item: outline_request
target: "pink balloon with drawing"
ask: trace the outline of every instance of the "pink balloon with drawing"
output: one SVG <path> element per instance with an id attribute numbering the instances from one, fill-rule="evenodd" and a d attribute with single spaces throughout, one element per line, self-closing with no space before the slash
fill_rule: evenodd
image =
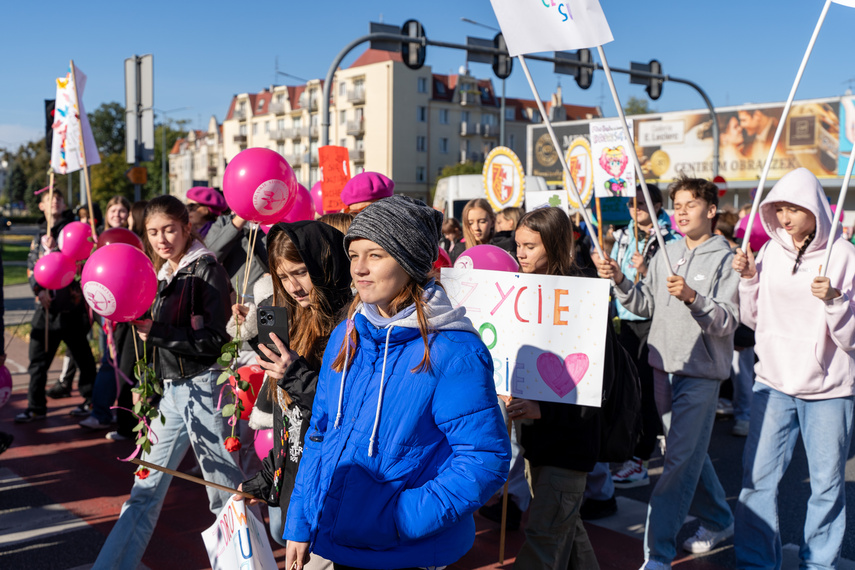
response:
<path id="1" fill-rule="evenodd" d="M 95 312 L 104 317 L 117 322 L 127 322 L 138 319 L 152 306 L 157 290 L 157 279 L 152 262 L 143 252 L 131 245 L 120 243 L 116 243 L 99 248 L 89 259 L 84 266 L 81 282 L 84 296 L 87 303 Z"/>
<path id="2" fill-rule="evenodd" d="M 61 252 L 53 252 L 44 256 L 37 261 L 34 270 L 34 277 L 37 283 L 43 288 L 53 290 L 61 289 L 68 286 L 74 279 L 77 267 L 74 260 Z"/>
<path id="3" fill-rule="evenodd" d="M 506 251 L 500 247 L 487 244 L 483 244 L 465 250 L 457 259 L 453 268 L 488 270 L 515 272 L 519 272 L 519 266 L 516 260 Z"/>
<path id="4" fill-rule="evenodd" d="M 226 201 L 235 214 L 249 221 L 270 224 L 280 221 L 291 208 L 296 198 L 298 184 L 292 168 L 284 158 L 274 151 L 264 148 L 250 148 L 241 152 L 230 161 L 223 175 L 223 188 Z"/>
<path id="5" fill-rule="evenodd" d="M 295 193 L 296 197 L 292 206 L 287 212 L 281 221 L 290 223 L 293 222 L 308 220 L 314 220 L 316 210 L 312 196 L 308 190 L 302 184 L 297 184 L 297 189 Z"/>

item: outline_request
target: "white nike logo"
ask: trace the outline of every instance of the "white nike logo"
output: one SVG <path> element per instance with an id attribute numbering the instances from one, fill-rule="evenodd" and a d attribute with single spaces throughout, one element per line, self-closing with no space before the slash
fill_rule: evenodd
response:
<path id="1" fill-rule="evenodd" d="M 694 276 L 693 280 L 696 281 L 702 281 L 706 279 L 706 276 L 704 275 L 698 274 Z"/>

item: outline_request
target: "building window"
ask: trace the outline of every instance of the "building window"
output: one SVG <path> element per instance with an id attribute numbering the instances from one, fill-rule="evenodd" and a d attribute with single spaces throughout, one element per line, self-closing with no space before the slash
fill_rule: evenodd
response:
<path id="1" fill-rule="evenodd" d="M 278 104 L 284 103 L 284 94 L 278 94 L 275 99 L 276 103 L 280 103 Z"/>
<path id="2" fill-rule="evenodd" d="M 341 138 L 339 142 L 340 143 L 339 146 L 343 147 L 347 147 L 347 138 Z"/>
<path id="3" fill-rule="evenodd" d="M 277 151 L 280 155 L 284 156 L 285 154 L 285 144 L 283 143 L 278 143 L 277 147 Z"/>
<path id="4" fill-rule="evenodd" d="M 343 81 L 339 83 L 339 95 L 343 98 L 346 94 L 346 82 Z"/>
<path id="5" fill-rule="evenodd" d="M 247 129 L 245 124 L 241 124 L 239 128 L 239 134 L 242 135 L 246 135 L 247 133 Z"/>
<path id="6" fill-rule="evenodd" d="M 487 113 L 489 114 L 483 114 L 481 118 L 482 118 L 482 124 L 487 125 L 495 125 L 496 123 L 496 117 L 492 114 Z"/>
<path id="7" fill-rule="evenodd" d="M 265 121 L 264 126 L 264 131 L 265 133 L 269 133 L 270 129 L 270 121 Z"/>
<path id="8" fill-rule="evenodd" d="M 512 107 L 506 107 L 505 112 L 505 119 L 508 120 L 515 120 L 515 109 Z"/>
<path id="9" fill-rule="evenodd" d="M 417 80 L 418 92 L 421 93 L 427 93 L 427 78 L 423 77 L 419 77 Z"/>
<path id="10" fill-rule="evenodd" d="M 342 110 L 341 112 L 340 110 L 340 123 L 342 124 L 346 123 L 346 119 L 347 115 L 346 110 Z"/>
<path id="11" fill-rule="evenodd" d="M 416 169 L 416 181 L 419 182 L 425 182 L 426 180 L 426 168 L 422 166 L 417 166 Z"/>
<path id="12" fill-rule="evenodd" d="M 439 151 L 442 153 L 448 153 L 449 142 L 449 138 L 440 138 L 439 143 Z"/>
<path id="13" fill-rule="evenodd" d="M 462 111 L 461 114 L 461 122 L 465 123 L 470 121 L 470 112 L 468 111 Z"/>
<path id="14" fill-rule="evenodd" d="M 426 150 L 426 137 L 422 136 L 417 136 L 417 142 L 416 146 L 417 148 L 417 152 L 425 152 Z"/>
<path id="15" fill-rule="evenodd" d="M 417 106 L 417 118 L 418 122 L 426 122 L 427 120 L 427 107 L 423 106 L 419 106 L 418 108 Z"/>
<path id="16" fill-rule="evenodd" d="M 301 128 L 302 126 L 302 117 L 297 116 L 293 120 L 293 127 L 297 129 Z"/>
<path id="17" fill-rule="evenodd" d="M 509 148 L 511 148 L 513 150 L 515 146 L 515 136 L 514 134 L 510 134 L 509 136 L 508 143 Z"/>
<path id="18" fill-rule="evenodd" d="M 252 126 L 252 133 L 253 135 L 257 135 L 258 133 L 258 124 L 256 123 L 255 122 Z"/>
<path id="19" fill-rule="evenodd" d="M 286 129 L 285 128 L 285 120 L 283 119 L 278 119 L 277 122 L 277 129 L 282 130 Z"/>
<path id="20" fill-rule="evenodd" d="M 257 110 L 260 111 L 263 109 L 264 104 L 264 100 L 262 99 L 261 99 L 258 101 Z"/>
<path id="21" fill-rule="evenodd" d="M 449 110 L 447 109 L 440 109 L 439 112 L 439 122 L 442 124 L 448 124 L 449 122 Z"/>

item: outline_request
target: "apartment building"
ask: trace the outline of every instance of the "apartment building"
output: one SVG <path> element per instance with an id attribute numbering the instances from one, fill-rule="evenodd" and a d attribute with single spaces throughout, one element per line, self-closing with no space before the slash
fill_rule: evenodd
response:
<path id="1" fill-rule="evenodd" d="M 169 160 L 169 192 L 173 195 L 184 201 L 188 189 L 197 186 L 203 186 L 220 188 L 226 163 L 223 156 L 222 128 L 217 122 L 216 118 L 212 116 L 209 121 L 207 130 L 191 130 L 185 138 L 178 139 L 170 151 Z"/>
<path id="2" fill-rule="evenodd" d="M 429 195 L 443 167 L 466 161 L 481 161 L 500 141 L 501 98 L 496 94 L 491 80 L 474 78 L 464 67 L 458 74 L 434 74 L 429 65 L 415 71 L 404 66 L 399 53 L 368 49 L 348 67 L 337 71 L 331 92 L 329 143 L 349 148 L 351 174 L 367 170 L 381 172 L 395 180 L 397 192 L 425 199 Z M 252 147 L 266 147 L 278 152 L 288 160 L 301 182 L 308 187 L 319 179 L 317 151 L 321 137 L 321 102 L 323 98 L 323 80 L 313 80 L 301 86 L 271 86 L 258 93 L 242 93 L 234 96 L 222 126 L 222 156 L 226 163 L 242 150 Z M 505 98 L 505 145 L 521 155 L 525 152 L 527 125 L 542 121 L 534 100 Z M 563 105 L 560 89 L 545 106 L 556 121 L 600 117 L 602 112 L 596 107 Z"/>

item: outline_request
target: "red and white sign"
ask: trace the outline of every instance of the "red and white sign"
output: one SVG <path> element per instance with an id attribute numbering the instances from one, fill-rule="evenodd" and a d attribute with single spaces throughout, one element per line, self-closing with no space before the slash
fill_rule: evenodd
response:
<path id="1" fill-rule="evenodd" d="M 726 193 L 728 188 L 725 178 L 721 176 L 717 176 L 713 179 L 713 183 L 718 187 L 718 193 L 719 197 L 723 197 Z"/>

